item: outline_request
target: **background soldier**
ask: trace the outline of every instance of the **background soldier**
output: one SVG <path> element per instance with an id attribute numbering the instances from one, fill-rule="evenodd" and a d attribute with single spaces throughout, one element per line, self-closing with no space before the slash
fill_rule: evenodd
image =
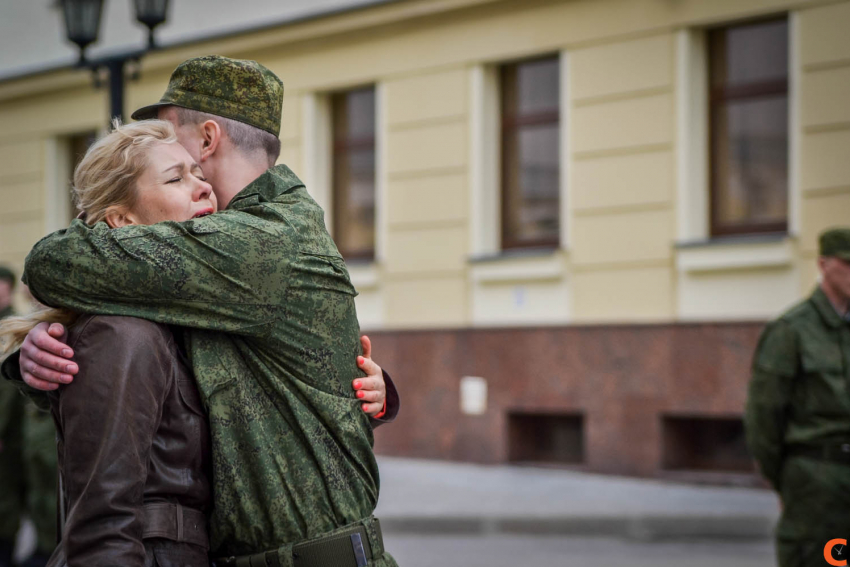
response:
<path id="1" fill-rule="evenodd" d="M 777 530 L 777 555 L 781 567 L 808 567 L 825 564 L 824 548 L 829 539 L 850 537 L 850 317 L 850 228 L 828 230 L 820 236 L 820 285 L 808 299 L 793 307 L 766 327 L 756 350 L 745 418 L 748 444 L 764 475 L 780 495 L 783 511 Z"/>
<path id="2" fill-rule="evenodd" d="M 18 389 L 4 380 L 0 380 L 0 567 L 11 566 L 16 536 L 23 516 L 29 516 L 35 525 L 37 534 L 36 552 L 23 563 L 21 567 L 43 567 L 56 544 L 56 461 L 55 430 L 51 415 L 38 409 L 19 393 Z M 12 294 L 17 279 L 8 267 L 0 266 L 0 319 L 13 315 Z"/>

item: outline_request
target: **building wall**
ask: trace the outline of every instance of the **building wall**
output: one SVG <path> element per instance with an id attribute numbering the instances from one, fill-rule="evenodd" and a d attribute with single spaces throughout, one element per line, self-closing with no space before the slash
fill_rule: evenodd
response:
<path id="1" fill-rule="evenodd" d="M 850 117 L 845 103 L 850 87 L 850 2 L 761 0 L 731 2 L 611 0 L 507 2 L 476 0 L 422 0 L 388 5 L 239 37 L 173 49 L 145 58 L 141 80 L 129 83 L 128 109 L 157 100 L 174 65 L 183 58 L 211 51 L 261 60 L 286 82 L 281 161 L 290 165 L 327 206 L 329 191 L 320 187 L 327 165 L 315 140 L 322 118 L 321 98 L 336 89 L 376 83 L 379 95 L 378 250 L 375 264 L 352 266 L 365 329 L 768 318 L 806 294 L 815 280 L 816 234 L 825 227 L 846 222 L 850 208 Z M 706 239 L 704 174 L 689 156 L 705 137 L 695 117 L 702 111 L 690 91 L 699 56 L 689 51 L 688 37 L 710 25 L 788 12 L 791 23 L 791 229 L 786 239 L 770 243 L 692 243 Z M 502 61 L 555 52 L 562 57 L 563 249 L 534 257 L 500 257 L 492 236 L 498 225 L 498 181 L 485 173 L 493 168 L 492 129 L 487 130 L 488 74 Z M 84 73 L 64 71 L 0 84 L 0 194 L 3 198 L 0 259 L 19 268 L 28 249 L 42 234 L 61 225 L 64 217 L 52 210 L 69 174 L 61 165 L 63 135 L 101 127 L 106 111 L 105 92 L 92 90 Z M 760 259 L 766 249 L 772 261 Z"/>
<path id="2" fill-rule="evenodd" d="M 510 415 L 519 414 L 579 415 L 583 422 L 584 455 L 577 466 L 598 472 L 652 476 L 676 473 L 664 464 L 678 448 L 664 450 L 665 418 L 696 417 L 709 420 L 739 416 L 745 400 L 750 361 L 762 325 L 749 323 L 593 326 L 380 332 L 372 336 L 387 368 L 392 368 L 405 397 L 397 423 L 376 431 L 376 449 L 384 454 L 497 463 L 509 460 Z M 487 405 L 482 413 L 472 415 L 462 412 L 457 380 L 462 376 L 483 377 L 488 384 Z M 534 445 L 534 438 L 523 441 Z"/>
<path id="3" fill-rule="evenodd" d="M 760 326 L 737 321 L 766 320 L 809 293 L 816 280 L 817 233 L 850 218 L 850 10 L 848 0 L 409 0 L 273 29 L 163 50 L 145 57 L 140 80 L 128 83 L 128 111 L 159 99 L 177 62 L 210 52 L 259 60 L 285 81 L 281 160 L 299 174 L 326 211 L 330 211 L 328 95 L 336 90 L 375 84 L 377 96 L 377 241 L 375 262 L 350 264 L 362 327 L 375 334 L 376 357 L 397 376 L 405 397 L 402 425 L 380 432 L 378 448 L 390 453 L 494 461 L 506 460 L 507 414 L 514 410 L 576 412 L 586 416 L 587 465 L 594 470 L 651 474 L 659 471 L 662 415 L 741 416 L 748 362 Z M 699 38 L 708 26 L 788 13 L 791 32 L 789 233 L 778 238 L 711 241 L 707 227 L 705 56 Z M 0 261 L 21 270 L 25 255 L 39 237 L 67 222 L 68 136 L 105 126 L 106 92 L 92 90 L 87 73 L 67 70 L 0 83 Z M 498 248 L 499 219 L 495 71 L 502 62 L 555 53 L 561 60 L 561 248 L 505 255 Z M 458 411 L 458 383 L 462 375 L 483 376 L 490 384 L 490 407 L 484 416 L 464 416 Z M 644 444 L 626 444 L 635 429 L 648 431 Z"/>

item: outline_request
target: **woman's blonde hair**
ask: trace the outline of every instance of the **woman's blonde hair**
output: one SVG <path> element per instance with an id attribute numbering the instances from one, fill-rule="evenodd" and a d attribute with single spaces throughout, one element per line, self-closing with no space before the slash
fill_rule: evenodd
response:
<path id="1" fill-rule="evenodd" d="M 136 184 L 148 164 L 148 149 L 160 143 L 175 143 L 177 139 L 172 123 L 161 120 L 146 120 L 130 124 L 123 124 L 115 118 L 112 131 L 90 147 L 73 173 L 72 198 L 75 205 L 85 216 L 85 222 L 90 225 L 105 220 L 111 208 L 120 207 L 129 210 L 135 205 L 137 197 Z M 20 346 L 29 331 L 41 322 L 57 322 L 67 325 L 76 320 L 77 314 L 72 311 L 41 306 L 27 315 L 7 318 L 0 322 L 0 353 Z"/>

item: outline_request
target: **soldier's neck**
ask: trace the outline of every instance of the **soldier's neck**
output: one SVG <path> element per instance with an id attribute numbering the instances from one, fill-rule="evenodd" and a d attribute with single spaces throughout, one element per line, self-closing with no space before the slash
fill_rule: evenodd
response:
<path id="1" fill-rule="evenodd" d="M 844 295 L 835 290 L 825 282 L 822 282 L 820 287 L 840 316 L 844 317 L 850 308 L 850 298 L 845 297 Z"/>
<path id="2" fill-rule="evenodd" d="M 243 189 L 265 172 L 269 167 L 263 162 L 249 160 L 237 155 L 232 155 L 216 163 L 215 179 L 212 183 L 218 200 L 218 210 L 226 209 L 231 200 Z"/>

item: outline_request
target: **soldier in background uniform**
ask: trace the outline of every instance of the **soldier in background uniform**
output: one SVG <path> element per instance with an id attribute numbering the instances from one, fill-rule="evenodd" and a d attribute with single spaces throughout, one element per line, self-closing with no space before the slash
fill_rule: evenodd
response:
<path id="1" fill-rule="evenodd" d="M 793 307 L 767 326 L 760 339 L 754 358 L 745 418 L 747 440 L 763 474 L 780 496 L 783 510 L 777 530 L 777 553 L 780 567 L 808 567 L 825 565 L 824 548 L 829 540 L 850 538 L 850 316 L 850 228 L 826 230 L 820 237 L 820 285 L 808 299 Z M 845 549 L 842 556 L 834 555 L 836 560 L 847 559 Z M 833 554 L 843 550 L 842 546 L 836 546 Z"/>
<path id="2" fill-rule="evenodd" d="M 19 393 L 18 389 L 4 380 L 0 380 L 0 567 L 11 567 L 16 538 L 23 516 L 29 516 L 36 528 L 37 540 L 36 551 L 20 567 L 43 567 L 56 543 L 56 471 L 55 430 L 50 414 L 39 410 Z M 0 265 L 0 319 L 13 315 L 12 295 L 17 279 L 11 269 Z"/>

